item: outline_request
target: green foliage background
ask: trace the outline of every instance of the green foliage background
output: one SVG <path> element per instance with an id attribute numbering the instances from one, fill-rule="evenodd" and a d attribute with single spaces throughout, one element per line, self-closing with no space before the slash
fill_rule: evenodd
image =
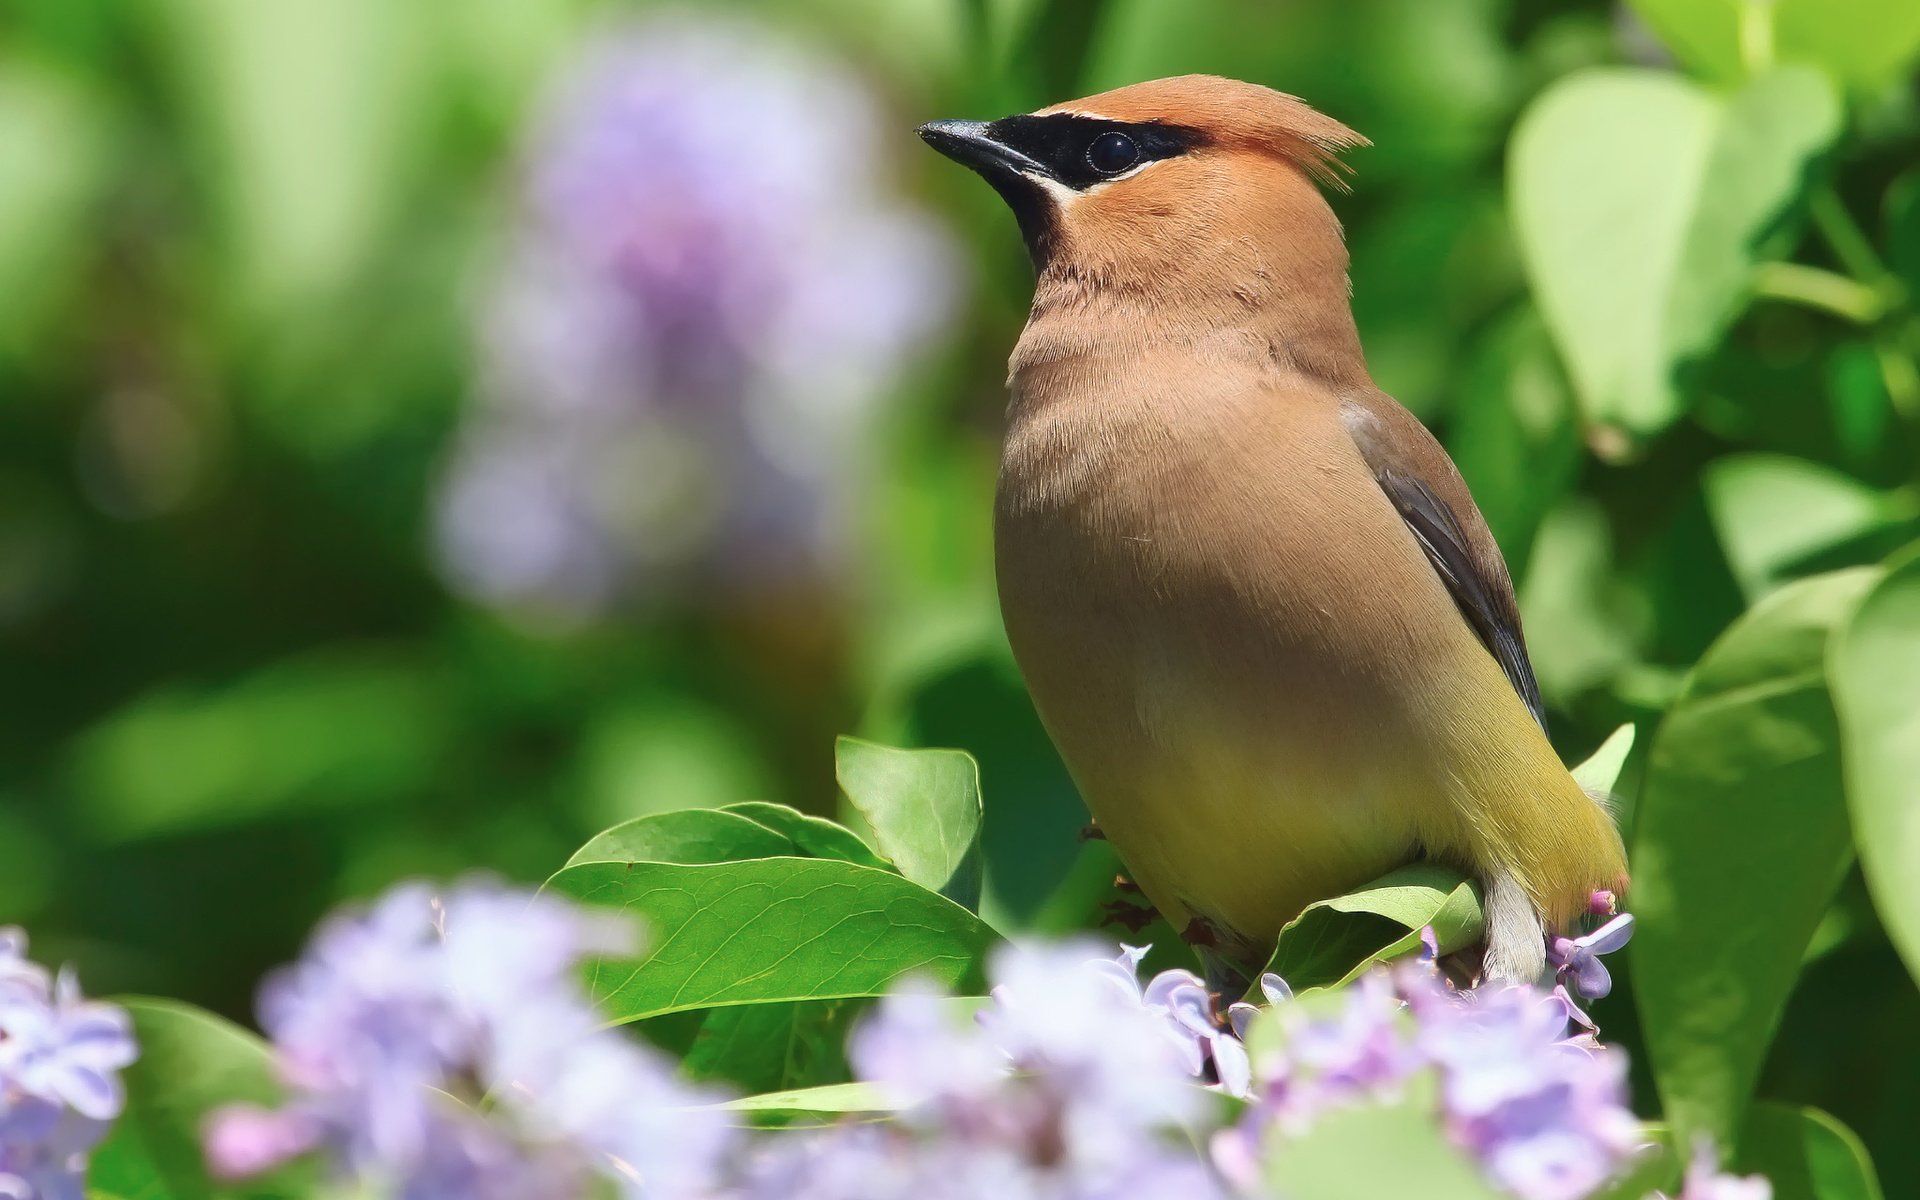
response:
<path id="1" fill-rule="evenodd" d="M 1643 924 L 1602 1026 L 1634 1052 L 1643 1110 L 1731 1133 L 1758 1096 L 1832 1111 L 1867 1141 L 1889 1195 L 1920 1194 L 1920 1005 L 1907 964 L 1920 967 L 1920 568 L 1897 552 L 1920 532 L 1920 110 L 1913 71 L 1920 12 L 1909 0 L 1579 0 L 814 0 L 741 6 L 839 53 L 889 97 L 903 176 L 961 234 L 975 279 L 966 319 L 899 391 L 864 529 L 867 568 L 748 601 L 698 598 L 563 634 L 535 632 L 452 597 L 427 554 L 430 491 L 470 388 L 466 292 L 504 220 L 514 141 L 546 71 L 614 5 L 565 0 L 14 0 L 0 12 L 0 841 L 0 920 L 32 927 L 41 958 L 76 961 L 91 991 L 165 993 L 244 1018 L 260 971 L 286 959 L 325 909 L 404 876 L 482 869 L 539 881 L 598 830 L 675 808 L 772 801 L 887 831 L 906 795 L 947 796 L 965 759 L 865 760 L 835 776 L 835 735 L 973 751 L 986 811 L 980 839 L 890 853 L 909 881 L 980 910 L 1001 931 L 1089 926 L 1111 899 L 1112 857 L 1076 837 L 1085 817 L 1022 692 L 993 613 L 987 522 L 1005 353 L 1021 323 L 1030 279 L 1011 222 L 987 188 L 918 148 L 909 129 L 930 116 L 992 116 L 1155 75 L 1214 70 L 1297 92 L 1373 138 L 1339 207 L 1353 244 L 1355 305 L 1377 379 L 1443 434 L 1510 559 L 1558 746 L 1575 763 L 1623 723 L 1640 733 L 1619 785 Z M 751 809 L 638 857 L 657 873 L 799 845 L 823 879 L 879 870 Z M 827 1045 L 848 1014 L 826 985 L 729 1012 L 768 1025 L 705 1045 Z M 952 905 L 927 933 L 929 962 L 984 935 Z M 561 874 L 576 895 L 598 887 L 594 839 Z M 1761 1154 L 1786 1109 L 1758 1107 L 1749 1152 Z M 670 1043 L 676 1013 L 660 1008 L 648 1033 Z"/>

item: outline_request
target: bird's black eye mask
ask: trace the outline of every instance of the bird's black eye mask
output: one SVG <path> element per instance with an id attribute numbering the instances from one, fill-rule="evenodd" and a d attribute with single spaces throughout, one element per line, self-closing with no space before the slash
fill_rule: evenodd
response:
<path id="1" fill-rule="evenodd" d="M 1146 163 L 1176 157 L 1206 143 L 1205 135 L 1191 128 L 1155 122 L 1130 123 L 1074 114 L 1015 115 L 994 121 L 933 121 L 919 128 L 920 136 L 936 149 L 981 174 L 1011 206 L 1035 265 L 1044 265 L 1050 256 L 1060 212 L 1043 184 L 1052 183 L 1077 192 L 1127 175 Z"/>
<path id="2" fill-rule="evenodd" d="M 1155 122 L 1129 123 L 1068 113 L 1044 115 L 1014 115 L 988 123 L 985 131 L 992 140 L 1032 161 L 1047 177 L 1075 191 L 1124 175 L 1145 163 L 1176 157 L 1204 144 L 1204 135 L 1191 128 Z"/>

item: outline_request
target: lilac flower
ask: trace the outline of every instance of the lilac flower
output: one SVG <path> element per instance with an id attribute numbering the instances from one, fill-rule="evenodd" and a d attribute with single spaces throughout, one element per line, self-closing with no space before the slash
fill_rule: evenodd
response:
<path id="1" fill-rule="evenodd" d="M 1548 958 L 1563 986 L 1582 997 L 1590 1000 L 1604 998 L 1611 991 L 1611 975 L 1599 957 L 1622 948 L 1630 939 L 1634 920 L 1631 914 L 1619 914 L 1591 933 L 1577 938 L 1556 937 L 1549 943 Z"/>
<path id="2" fill-rule="evenodd" d="M 808 577 L 842 558 L 872 452 L 876 410 L 911 354 L 942 325 L 953 300 L 954 256 L 927 220 L 892 197 L 880 165 L 881 113 L 847 69 L 740 19 L 693 11 L 641 23 L 600 39 L 567 70 L 528 139 L 520 213 L 480 307 L 478 398 L 440 495 L 439 548 L 454 584 L 483 600 L 578 619 L 695 574 L 740 587 Z M 806 120 L 767 121 L 770 113 L 806 114 Z"/>
<path id="3" fill-rule="evenodd" d="M 1677 1200 L 1772 1200 L 1773 1190 L 1770 1182 L 1761 1176 L 1739 1177 L 1719 1172 L 1716 1152 L 1710 1140 L 1702 1139 L 1696 1146 L 1683 1182 L 1683 1189 Z"/>
<path id="4" fill-rule="evenodd" d="M 1193 999 L 1183 991 L 1199 982 L 1184 972 L 1167 973 L 1142 988 L 1134 971 L 1142 951 L 1130 950 L 1112 960 L 1085 943 L 1004 947 L 991 962 L 992 998 L 974 1022 L 959 1020 L 954 1007 L 923 989 L 907 988 L 887 998 L 851 1040 L 851 1060 L 861 1078 L 880 1085 L 906 1107 L 892 1126 L 848 1125 L 820 1134 L 775 1139 L 748 1168 L 744 1196 L 812 1200 L 871 1200 L 907 1195 L 960 1199 L 984 1196 L 1110 1200 L 1178 1195 L 1202 1200 L 1221 1195 L 1218 1179 L 1175 1135 L 1189 1131 L 1208 1104 L 1196 1080 L 1204 1038 L 1176 1011 Z"/>
<path id="5" fill-rule="evenodd" d="M 1439 1069 L 1446 1124 L 1454 1141 L 1480 1158 L 1492 1180 L 1523 1200 L 1579 1200 L 1617 1173 L 1646 1138 L 1626 1104 L 1626 1063 L 1619 1053 L 1568 1042 L 1569 1005 L 1561 998 L 1520 986 L 1470 992 L 1425 1009 L 1417 1037 L 1419 1048 Z"/>
<path id="6" fill-rule="evenodd" d="M 580 992 L 572 970 L 583 954 L 633 952 L 632 928 L 551 898 L 468 883 L 441 897 L 423 885 L 402 885 L 367 910 L 334 917 L 317 932 L 304 959 L 268 980 L 259 1007 L 292 1099 L 278 1112 L 239 1106 L 215 1114 L 204 1138 L 211 1168 L 222 1177 L 250 1176 L 317 1148 L 342 1175 L 403 1198 L 577 1195 L 596 1174 L 635 1196 L 693 1196 L 706 1189 L 729 1137 L 724 1121 L 704 1096 L 674 1081 L 667 1065 L 603 1025 Z M 484 1097 L 491 1103 L 486 1115 L 469 1106 Z"/>
<path id="7" fill-rule="evenodd" d="M 26 959 L 26 937 L 18 928 L 0 929 L 0 1195 L 63 1200 L 82 1196 L 87 1153 L 98 1143 L 125 1105 L 118 1072 L 138 1056 L 127 1014 L 117 1006 L 84 999 L 70 970 L 50 980 L 46 970 Z"/>

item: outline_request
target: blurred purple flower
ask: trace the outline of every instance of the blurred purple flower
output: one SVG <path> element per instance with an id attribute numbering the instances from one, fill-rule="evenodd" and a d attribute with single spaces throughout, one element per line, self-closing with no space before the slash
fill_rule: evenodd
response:
<path id="1" fill-rule="evenodd" d="M 1741 1177 L 1721 1173 L 1718 1168 L 1718 1158 L 1711 1140 L 1702 1139 L 1696 1146 L 1683 1182 L 1683 1189 L 1676 1200 L 1772 1200 L 1773 1190 L 1770 1182 L 1760 1175 Z"/>
<path id="2" fill-rule="evenodd" d="M 451 579 L 479 599 L 580 618 L 638 590 L 660 590 L 663 576 L 700 572 L 734 584 L 773 581 L 832 565 L 842 556 L 872 443 L 877 406 L 917 349 L 942 326 L 954 300 L 955 259 L 931 223 L 888 191 L 880 154 L 883 112 L 847 68 L 742 20 L 689 10 L 606 35 L 567 70 L 528 139 L 521 214 L 481 308 L 479 398 L 440 495 L 440 549 Z"/>
<path id="3" fill-rule="evenodd" d="M 84 999 L 70 970 L 53 977 L 26 958 L 27 941 L 20 929 L 0 928 L 0 1196 L 48 1200 L 76 1200 L 83 1195 L 87 1153 L 100 1141 L 125 1105 L 118 1072 L 138 1057 L 129 1017 L 119 1006 Z"/>
<path id="4" fill-rule="evenodd" d="M 1167 972 L 1142 988 L 1135 973 L 1141 949 L 1108 959 L 1092 944 L 1004 946 L 991 963 L 992 999 L 971 1023 L 958 1017 L 952 1002 L 911 986 L 887 998 L 851 1040 L 851 1060 L 860 1078 L 880 1085 L 906 1107 L 892 1126 L 848 1125 L 811 1137 L 775 1139 L 750 1167 L 744 1195 L 812 1200 L 876 1200 L 904 1195 L 961 1199 L 994 1196 L 1095 1200 L 1179 1196 L 1205 1200 L 1222 1194 L 1217 1178 L 1180 1140 L 1206 1109 L 1206 1095 L 1194 1079 L 1206 1059 L 1196 1051 L 1200 1040 L 1178 1014 L 1191 975 Z"/>
<path id="5" fill-rule="evenodd" d="M 674 1081 L 670 1066 L 603 1026 L 573 977 L 576 962 L 589 953 L 633 953 L 634 932 L 626 923 L 555 899 L 469 883 L 441 897 L 423 885 L 402 885 L 367 910 L 334 917 L 318 930 L 304 959 L 271 978 L 262 990 L 260 1013 L 293 1099 L 280 1111 L 230 1107 L 210 1120 L 205 1139 L 210 1166 L 225 1178 L 255 1174 L 319 1148 L 338 1172 L 406 1197 L 576 1196 L 596 1174 L 635 1196 L 695 1196 L 707 1186 L 729 1137 L 723 1116 L 703 1106 L 709 1098 Z M 491 1102 L 486 1116 L 466 1105 L 484 1096 Z"/>
<path id="6" fill-rule="evenodd" d="M 1479 1158 L 1495 1182 L 1523 1200 L 1579 1200 L 1617 1173 L 1645 1142 L 1645 1135 L 1626 1103 L 1626 1062 L 1620 1053 L 1568 1041 L 1570 1006 L 1563 998 L 1523 986 L 1449 994 L 1445 1002 L 1425 1007 L 1416 1037 L 1418 1046 L 1440 1071 L 1443 1110 L 1452 1139 Z"/>
<path id="7" fill-rule="evenodd" d="M 1614 952 L 1626 945 L 1631 936 L 1634 919 L 1631 914 L 1620 914 L 1603 924 L 1592 933 L 1574 938 L 1556 937 L 1549 943 L 1548 958 L 1562 984 L 1581 997 L 1591 1000 L 1604 998 L 1611 991 L 1611 975 L 1599 957 Z"/>

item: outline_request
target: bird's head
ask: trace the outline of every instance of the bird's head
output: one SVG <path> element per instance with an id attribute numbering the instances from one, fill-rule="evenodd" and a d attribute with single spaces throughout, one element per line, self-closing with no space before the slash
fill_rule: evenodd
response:
<path id="1" fill-rule="evenodd" d="M 1056 267 L 1118 287 L 1183 274 L 1182 266 L 1223 253 L 1249 254 L 1256 260 L 1291 241 L 1311 257 L 1325 257 L 1329 236 L 1344 280 L 1345 259 L 1338 226 L 1315 183 L 1339 183 L 1341 150 L 1365 144 L 1363 137 L 1294 97 L 1263 87 L 1213 76 L 1191 75 L 1142 83 L 1025 114 L 988 121 L 934 121 L 918 130 L 930 145 L 981 174 L 1013 208 L 1030 251 L 1042 273 Z"/>

